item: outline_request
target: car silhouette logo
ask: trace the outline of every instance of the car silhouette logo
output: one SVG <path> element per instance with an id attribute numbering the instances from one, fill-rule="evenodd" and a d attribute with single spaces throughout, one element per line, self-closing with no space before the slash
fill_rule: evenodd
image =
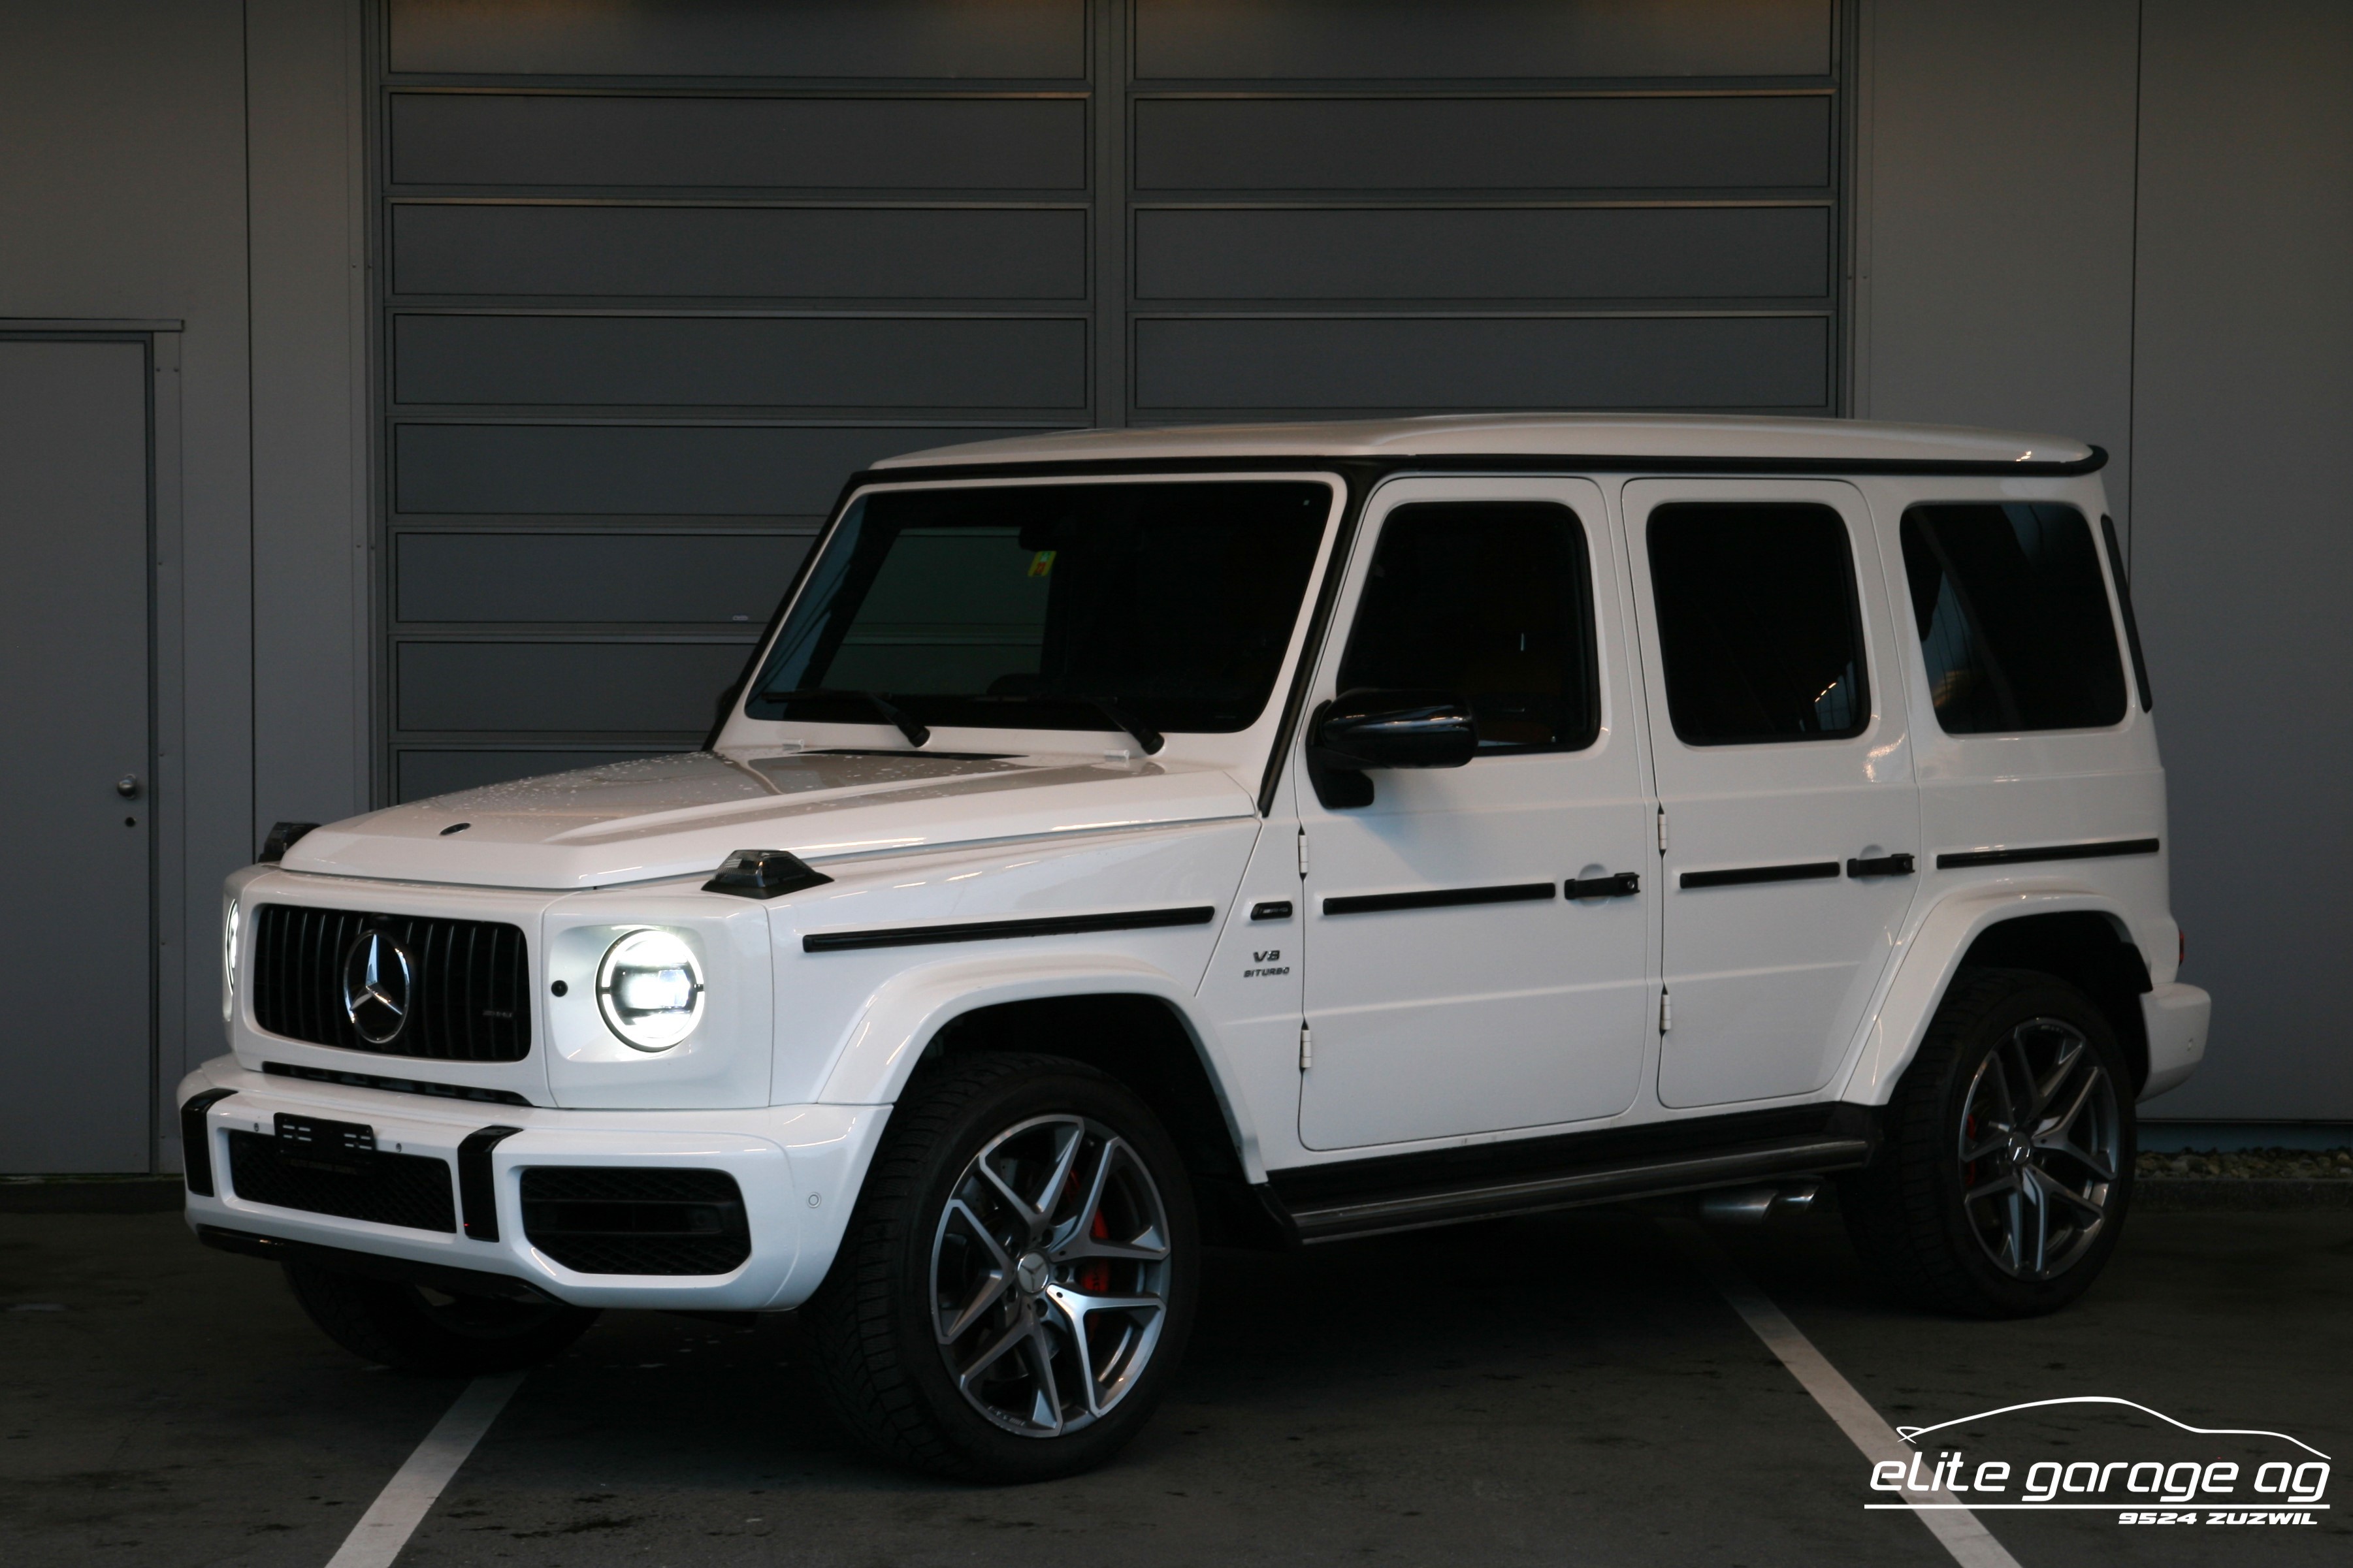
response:
<path id="1" fill-rule="evenodd" d="M 396 1039 L 405 1027 L 417 973 L 410 954 L 394 939 L 381 929 L 364 932 L 347 952 L 343 967 L 343 999 L 346 1016 L 358 1036 L 369 1045 L 385 1046 Z"/>

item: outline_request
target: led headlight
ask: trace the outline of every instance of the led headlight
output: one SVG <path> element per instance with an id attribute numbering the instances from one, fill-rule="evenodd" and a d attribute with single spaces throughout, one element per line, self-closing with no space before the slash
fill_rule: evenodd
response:
<path id="1" fill-rule="evenodd" d="M 222 1005 L 225 1022 L 233 1022 L 235 1015 L 235 989 L 240 912 L 239 901 L 232 897 L 227 902 L 224 916 L 222 944 Z"/>
<path id="2" fill-rule="evenodd" d="M 608 1028 L 628 1046 L 649 1053 L 668 1049 L 686 1037 L 696 1027 L 703 1012 L 705 988 L 699 965 L 686 942 L 675 932 L 647 928 L 624 935 L 607 951 L 598 968 L 596 988 L 599 1008 Z"/>

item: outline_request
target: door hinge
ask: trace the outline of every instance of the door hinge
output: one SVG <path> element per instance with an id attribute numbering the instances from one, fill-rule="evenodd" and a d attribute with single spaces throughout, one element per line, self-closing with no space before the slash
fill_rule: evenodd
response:
<path id="1" fill-rule="evenodd" d="M 1662 992 L 1659 1014 L 1659 1030 L 1662 1035 L 1671 1031 L 1672 1022 L 1671 997 L 1667 992 Z"/>
<path id="2" fill-rule="evenodd" d="M 1668 848 L 1669 837 L 1668 818 L 1662 805 L 1657 811 L 1657 839 L 1659 851 L 1663 854 Z"/>
<path id="3" fill-rule="evenodd" d="M 1303 1072 L 1311 1068 L 1313 1062 L 1313 1046 L 1311 1026 L 1303 1020 L 1299 1033 L 1299 1067 Z"/>
<path id="4" fill-rule="evenodd" d="M 1297 857 L 1298 873 L 1303 879 L 1309 874 L 1309 847 L 1308 838 L 1303 827 L 1297 834 Z"/>

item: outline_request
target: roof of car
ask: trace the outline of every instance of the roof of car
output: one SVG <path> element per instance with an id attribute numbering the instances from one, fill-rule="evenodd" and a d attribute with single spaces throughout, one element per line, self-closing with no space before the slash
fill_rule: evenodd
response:
<path id="1" fill-rule="evenodd" d="M 1533 413 L 1444 416 L 1366 420 L 1060 431 L 938 447 L 889 458 L 873 465 L 879 470 L 989 464 L 1326 458 L 1461 459 L 1493 456 L 1578 459 L 1903 465 L 1991 464 L 2084 465 L 2099 450 L 2071 437 L 2009 431 L 1829 418 Z"/>

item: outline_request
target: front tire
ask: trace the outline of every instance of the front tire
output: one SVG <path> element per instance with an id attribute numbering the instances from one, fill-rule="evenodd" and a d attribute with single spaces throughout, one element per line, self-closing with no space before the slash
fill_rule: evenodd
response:
<path id="1" fill-rule="evenodd" d="M 2113 1031 L 2099 1010 L 2075 987 L 2039 972 L 1967 968 L 1958 974 L 1889 1106 L 1883 1146 L 1874 1165 L 1844 1179 L 1840 1195 L 1849 1231 L 1861 1252 L 1900 1293 L 1934 1309 L 1982 1317 L 2030 1316 L 2057 1310 L 2087 1289 L 2117 1244 L 2129 1205 L 2137 1146 L 2130 1081 Z"/>
<path id="2" fill-rule="evenodd" d="M 817 1372 L 829 1401 L 850 1431 L 881 1454 L 934 1474 L 993 1481 L 1039 1481 L 1079 1473 L 1108 1459 L 1143 1426 L 1174 1376 L 1191 1328 L 1200 1263 L 1196 1219 L 1184 1168 L 1159 1121 L 1126 1087 L 1072 1060 L 993 1053 L 958 1060 L 916 1079 L 893 1112 L 832 1269 L 803 1313 L 819 1345 Z"/>
<path id="3" fill-rule="evenodd" d="M 596 1311 L 563 1305 L 446 1294 L 417 1286 L 332 1271 L 306 1263 L 288 1263 L 284 1268 L 294 1295 L 316 1326 L 343 1348 L 368 1361 L 419 1374 L 470 1376 L 540 1365 L 571 1345 L 596 1321 Z"/>

